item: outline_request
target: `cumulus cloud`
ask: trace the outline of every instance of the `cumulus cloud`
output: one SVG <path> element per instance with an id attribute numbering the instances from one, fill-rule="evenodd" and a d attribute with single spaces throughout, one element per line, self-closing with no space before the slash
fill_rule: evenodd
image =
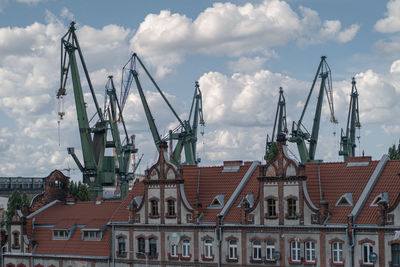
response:
<path id="1" fill-rule="evenodd" d="M 387 3 L 387 11 L 385 14 L 385 18 L 383 18 L 377 21 L 374 27 L 375 30 L 382 33 L 389 33 L 398 32 L 400 29 L 400 1 L 398 0 L 392 0 Z"/>
<path id="2" fill-rule="evenodd" d="M 256 53 L 269 54 L 273 47 L 284 45 L 291 41 L 297 40 L 303 44 L 312 44 L 332 40 L 339 42 L 347 42 L 353 39 L 358 30 L 359 26 L 354 24 L 343 30 L 340 21 L 322 21 L 319 17 L 318 13 L 308 8 L 301 7 L 301 17 L 285 1 L 275 0 L 266 0 L 257 5 L 247 3 L 241 6 L 230 3 L 216 3 L 199 14 L 197 18 L 193 20 L 183 15 L 164 10 L 157 14 L 149 14 L 141 24 L 131 41 L 131 48 L 144 57 L 152 65 L 157 67 L 157 73 L 160 77 L 171 71 L 173 66 L 181 62 L 186 54 L 226 55 L 232 57 L 248 56 Z"/>
<path id="3" fill-rule="evenodd" d="M 234 72 L 250 73 L 255 72 L 261 69 L 266 61 L 267 61 L 267 57 L 261 57 L 257 56 L 253 58 L 245 57 L 241 57 L 236 61 L 232 61 L 228 62 L 228 65 L 230 69 Z"/>

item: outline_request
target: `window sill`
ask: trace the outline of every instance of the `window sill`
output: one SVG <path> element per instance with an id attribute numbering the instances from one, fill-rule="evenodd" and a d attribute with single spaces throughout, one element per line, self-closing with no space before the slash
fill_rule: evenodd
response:
<path id="1" fill-rule="evenodd" d="M 342 262 L 333 262 L 333 260 L 331 259 L 329 259 L 330 266 L 344 266 L 345 264 L 345 260 L 344 258 Z"/>
<path id="2" fill-rule="evenodd" d="M 263 262 L 265 262 L 265 264 L 276 264 L 277 260 L 273 259 L 267 259 Z"/>
<path id="3" fill-rule="evenodd" d="M 233 263 L 237 263 L 239 259 L 237 258 L 231 259 L 227 257 L 226 260 L 226 262 Z"/>
<path id="4" fill-rule="evenodd" d="M 156 219 L 160 218 L 160 215 L 153 215 L 149 214 L 149 218 L 152 219 Z"/>
<path id="5" fill-rule="evenodd" d="M 127 256 L 127 252 L 117 252 L 116 255 L 117 257 L 122 258 L 126 258 Z"/>
<path id="6" fill-rule="evenodd" d="M 190 261 L 192 257 L 192 254 L 189 254 L 189 256 L 184 256 L 181 254 L 179 254 L 180 261 L 181 260 L 186 261 Z"/>
<path id="7" fill-rule="evenodd" d="M 271 220 L 275 220 L 278 219 L 278 216 L 270 216 L 267 214 L 265 214 L 265 219 Z"/>
<path id="8" fill-rule="evenodd" d="M 317 264 L 317 259 L 313 260 L 315 261 L 304 261 L 304 265 L 313 265 Z"/>
<path id="9" fill-rule="evenodd" d="M 169 219 L 173 219 L 177 218 L 176 214 L 174 215 L 170 215 L 166 214 L 165 217 L 165 218 Z"/>
<path id="10" fill-rule="evenodd" d="M 301 260 L 296 261 L 292 260 L 289 256 L 288 261 L 288 263 L 292 265 L 301 265 L 302 264 Z"/>
<path id="11" fill-rule="evenodd" d="M 250 263 L 259 264 L 261 264 L 265 262 L 261 259 L 252 259 L 251 257 L 250 262 Z"/>
<path id="12" fill-rule="evenodd" d="M 203 261 L 214 261 L 215 254 L 214 256 L 214 254 L 210 257 L 205 257 L 204 254 L 201 254 L 201 257 Z"/>
<path id="13" fill-rule="evenodd" d="M 292 216 L 290 216 L 286 214 L 285 219 L 290 220 L 295 220 L 299 219 L 299 216 L 298 215 Z"/>
<path id="14" fill-rule="evenodd" d="M 168 259 L 171 260 L 178 260 L 179 258 L 179 256 L 178 255 L 174 256 L 172 256 L 169 252 L 168 254 Z"/>

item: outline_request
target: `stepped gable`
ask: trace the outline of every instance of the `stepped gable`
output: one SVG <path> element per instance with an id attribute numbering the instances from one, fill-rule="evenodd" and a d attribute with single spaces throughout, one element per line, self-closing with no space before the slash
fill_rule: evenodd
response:
<path id="1" fill-rule="evenodd" d="M 69 177 L 65 176 L 62 172 L 58 170 L 54 170 L 51 174 L 44 179 L 45 185 L 44 192 L 35 196 L 32 200 L 29 208 L 29 212 L 31 213 L 39 209 L 49 203 L 55 200 L 65 201 L 67 199 L 68 193 Z"/>
<path id="2" fill-rule="evenodd" d="M 219 208 L 211 208 L 210 205 L 214 198 L 222 194 L 224 195 L 223 200 L 225 205 L 228 201 L 246 173 L 251 164 L 247 163 L 244 164 L 240 161 L 225 161 L 223 166 L 204 167 L 188 166 L 182 166 L 182 177 L 184 181 L 184 192 L 188 201 L 192 207 L 195 207 L 197 201 L 201 203 L 203 215 L 201 218 L 200 222 L 216 222 L 217 215 L 221 212 L 223 206 Z M 229 220 L 235 220 L 236 215 L 232 214 Z M 199 185 L 198 196 L 197 193 L 198 183 Z M 225 170 L 230 169 L 230 172 Z"/>
<path id="3" fill-rule="evenodd" d="M 327 223 L 347 223 L 347 217 L 352 211 L 360 196 L 368 182 L 378 163 L 378 161 L 372 161 L 370 157 L 361 157 L 352 159 L 350 158 L 349 162 L 344 162 L 324 163 L 326 162 L 305 163 L 305 174 L 307 177 L 306 183 L 308 193 L 313 204 L 318 208 L 321 201 L 327 201 L 329 204 L 329 212 L 331 216 Z M 352 193 L 352 206 L 335 206 L 341 196 L 347 193 Z M 320 193 L 320 187 L 322 192 Z"/>
<path id="4" fill-rule="evenodd" d="M 28 216 L 27 225 L 31 229 L 27 229 L 28 233 L 32 232 L 32 221 L 34 224 L 33 235 L 30 236 L 35 240 L 37 246 L 35 253 L 38 254 L 75 255 L 109 256 L 111 247 L 111 229 L 106 226 L 115 209 L 122 203 L 118 201 L 114 202 L 99 202 L 78 202 L 74 204 L 66 204 L 58 202 L 34 215 Z M 103 233 L 103 238 L 99 241 L 88 241 L 82 240 L 82 229 L 102 229 Z M 52 236 L 54 229 L 69 229 L 73 232 L 68 240 L 53 240 Z M 46 225 L 51 227 L 44 227 Z"/>
<path id="5" fill-rule="evenodd" d="M 371 205 L 375 199 L 379 195 L 383 193 L 388 193 L 388 201 L 387 212 L 391 212 L 395 208 L 397 207 L 400 201 L 400 178 L 399 174 L 400 170 L 400 160 L 389 160 L 383 171 L 366 201 L 364 206 L 359 215 L 356 219 L 355 224 L 377 224 L 380 214 L 381 216 L 382 205 Z"/>

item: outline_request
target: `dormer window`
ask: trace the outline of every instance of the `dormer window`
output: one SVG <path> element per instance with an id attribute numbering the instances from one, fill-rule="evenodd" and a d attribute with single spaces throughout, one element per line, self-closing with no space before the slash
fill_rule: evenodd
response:
<path id="1" fill-rule="evenodd" d="M 382 192 L 384 193 L 381 193 L 375 197 L 373 201 L 372 201 L 370 206 L 375 206 L 384 205 L 388 206 L 389 204 L 388 197 L 388 193 L 386 192 Z"/>
<path id="2" fill-rule="evenodd" d="M 349 206 L 353 206 L 353 202 L 352 193 L 345 193 L 347 194 L 343 194 L 336 203 L 335 207 L 336 206 L 338 207 L 345 206 L 343 207 Z"/>
<path id="3" fill-rule="evenodd" d="M 82 240 L 89 241 L 100 241 L 102 238 L 102 234 L 101 230 L 82 230 Z"/>
<path id="4" fill-rule="evenodd" d="M 69 235 L 70 231 L 67 229 L 55 229 L 57 230 L 53 230 L 53 240 L 67 240 L 69 239 Z"/>
<path id="5" fill-rule="evenodd" d="M 223 208 L 224 202 L 224 194 L 220 194 L 215 197 L 214 198 L 211 202 L 208 208 L 212 209 L 215 208 L 213 209 L 218 209 Z"/>

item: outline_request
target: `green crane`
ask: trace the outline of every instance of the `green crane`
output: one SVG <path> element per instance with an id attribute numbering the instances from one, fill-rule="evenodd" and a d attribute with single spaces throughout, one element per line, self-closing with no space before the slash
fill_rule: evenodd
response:
<path id="1" fill-rule="evenodd" d="M 277 152 L 271 151 L 275 149 L 273 148 L 274 144 L 279 135 L 286 135 L 288 132 L 286 118 L 286 105 L 285 98 L 283 94 L 283 90 L 281 86 L 279 89 L 279 97 L 276 111 L 274 125 L 271 140 L 268 134 L 267 136 L 266 145 L 266 149 L 264 159 L 268 161 L 270 159 L 275 155 L 271 155 L 271 153 L 274 154 Z M 275 133 L 276 131 L 276 135 L 275 137 Z"/>
<path id="2" fill-rule="evenodd" d="M 71 75 L 79 129 L 83 159 L 83 165 L 75 154 L 74 148 L 69 147 L 68 152 L 73 158 L 83 175 L 83 182 L 89 185 L 91 199 L 95 199 L 102 196 L 103 186 L 111 185 L 115 185 L 115 177 L 123 181 L 129 178 L 126 161 L 128 155 L 137 151 L 127 137 L 127 143 L 122 147 L 119 136 L 119 132 L 114 122 L 118 105 L 118 101 L 116 97 L 115 90 L 106 90 L 110 100 L 110 108 L 107 108 L 108 119 L 102 112 L 97 100 L 82 53 L 75 31 L 75 23 L 71 22 L 69 30 L 61 39 L 61 61 L 60 88 L 57 93 L 57 98 L 62 99 L 66 94 L 66 87 L 69 71 Z M 96 112 L 92 118 L 98 117 L 93 126 L 90 126 L 86 109 L 87 107 L 84 98 L 79 72 L 76 50 L 92 96 Z M 115 148 L 116 156 L 105 156 L 106 148 Z M 107 140 L 107 133 L 110 129 L 112 133 L 112 141 Z M 118 168 L 116 168 L 115 157 L 117 161 Z M 122 196 L 127 193 L 126 191 L 120 195 Z"/>
<path id="3" fill-rule="evenodd" d="M 352 86 L 351 95 L 348 114 L 347 123 L 346 134 L 341 128 L 341 138 L 339 155 L 343 156 L 345 161 L 347 161 L 349 157 L 355 156 L 356 139 L 356 128 L 360 129 L 361 125 L 359 119 L 359 110 L 358 97 L 359 95 L 357 90 L 355 78 L 353 76 L 352 81 Z"/>
<path id="4" fill-rule="evenodd" d="M 170 161 L 176 165 L 195 165 L 200 161 L 196 157 L 196 148 L 198 125 L 204 126 L 204 122 L 202 108 L 202 96 L 198 82 L 195 83 L 195 90 L 188 120 L 182 120 L 173 108 L 139 57 L 134 53 L 126 64 L 123 69 L 123 86 L 129 89 L 134 79 L 139 93 L 154 142 L 159 152 L 159 143 L 166 141 L 170 141 L 170 147 L 171 151 L 170 156 Z M 179 123 L 179 125 L 174 129 L 169 131 L 169 134 L 162 138 L 161 137 L 157 128 L 155 121 L 148 104 L 141 85 L 136 67 L 136 62 L 138 62 L 173 114 Z M 181 157 L 182 151 L 184 151 L 185 161 L 182 162 Z M 177 141 L 173 150 L 172 149 L 172 141 Z M 193 121 L 190 123 L 193 114 Z"/>
<path id="5" fill-rule="evenodd" d="M 309 93 L 300 118 L 297 123 L 293 121 L 291 137 L 290 136 L 289 141 L 297 144 L 298 150 L 300 156 L 301 162 L 307 162 L 315 160 L 315 153 L 317 145 L 321 115 L 324 91 L 325 90 L 328 101 L 331 114 L 330 120 L 334 123 L 337 123 L 334 113 L 332 90 L 331 71 L 326 61 L 326 57 L 322 56 Z M 318 77 L 321 78 L 320 88 L 318 96 L 311 135 L 310 134 L 302 123 L 311 96 Z M 307 140 L 309 142 L 309 146 L 308 150 L 305 141 Z"/>

